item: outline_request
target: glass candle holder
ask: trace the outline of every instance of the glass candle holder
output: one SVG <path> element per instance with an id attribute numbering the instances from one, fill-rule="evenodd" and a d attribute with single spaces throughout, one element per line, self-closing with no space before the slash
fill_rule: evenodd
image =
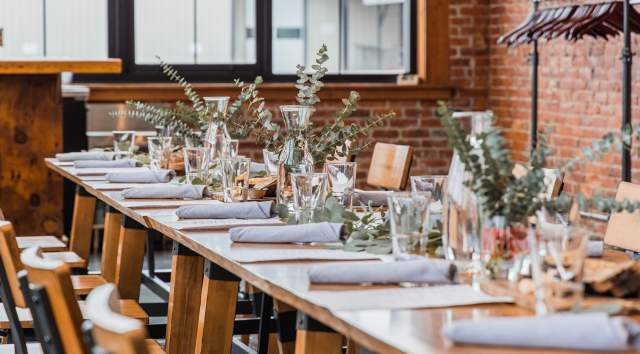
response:
<path id="1" fill-rule="evenodd" d="M 323 207 L 327 194 L 327 189 L 328 177 L 326 173 L 291 173 L 293 194 L 294 210 L 313 210 L 317 208 Z"/>
<path id="2" fill-rule="evenodd" d="M 172 137 L 148 137 L 147 140 L 148 144 L 150 167 L 153 169 L 169 168 L 168 167 L 171 155 L 172 147 Z"/>
<path id="3" fill-rule="evenodd" d="M 389 209 L 388 214 L 389 215 L 393 254 L 396 259 L 407 259 L 418 256 L 423 257 L 427 255 L 428 229 L 428 209 L 430 202 L 430 197 L 423 195 L 411 195 L 404 193 L 393 193 L 388 198 Z"/>
<path id="4" fill-rule="evenodd" d="M 351 208 L 353 203 L 353 195 L 355 187 L 357 167 L 357 163 L 353 162 L 334 162 L 325 164 L 325 171 L 328 175 L 330 188 L 333 197 L 347 208 Z"/>
<path id="5" fill-rule="evenodd" d="M 196 147 L 192 148 L 183 148 L 185 172 L 188 184 L 206 184 L 210 160 L 210 151 L 208 148 L 200 147 Z"/>
<path id="6" fill-rule="evenodd" d="M 132 157 L 135 149 L 135 139 L 136 135 L 135 131 L 112 131 L 114 152 L 116 159 L 120 159 Z"/>
<path id="7" fill-rule="evenodd" d="M 227 158 L 221 160 L 222 179 L 224 196 L 225 202 L 229 202 L 246 201 L 248 193 L 248 184 L 250 173 L 251 160 L 248 158 L 238 157 L 236 158 Z"/>

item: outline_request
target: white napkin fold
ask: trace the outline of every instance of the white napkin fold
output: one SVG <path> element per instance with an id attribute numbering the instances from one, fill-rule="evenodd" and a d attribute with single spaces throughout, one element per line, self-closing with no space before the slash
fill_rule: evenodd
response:
<path id="1" fill-rule="evenodd" d="M 163 169 L 161 170 L 147 170 L 143 171 L 121 172 L 116 172 L 108 173 L 106 176 L 107 181 L 115 183 L 166 183 L 171 181 L 175 176 L 175 171 Z"/>
<path id="2" fill-rule="evenodd" d="M 547 316 L 535 317 L 500 317 L 477 320 L 466 320 L 454 321 L 443 329 L 442 334 L 457 343 L 505 346 L 547 348 L 605 351 L 620 351 L 633 349 L 640 350 L 640 325 L 631 319 L 623 317 L 610 317 L 604 313 L 588 313 L 578 314 L 567 313 Z"/>
<path id="3" fill-rule="evenodd" d="M 414 259 L 414 260 L 387 262 L 368 262 L 328 264 L 317 265 L 309 269 L 309 278 L 312 283 L 329 283 L 348 284 L 377 283 L 381 284 L 390 283 L 394 284 L 401 283 L 448 284 L 453 283 L 457 272 L 456 267 L 452 262 L 439 259 Z"/>
<path id="4" fill-rule="evenodd" d="M 236 242 L 276 243 L 302 243 L 319 242 L 328 243 L 340 241 L 343 224 L 323 222 L 317 223 L 294 225 L 263 227 L 241 227 L 233 228 L 229 230 L 231 241 Z"/>
<path id="5" fill-rule="evenodd" d="M 206 186 L 202 185 L 182 185 L 168 184 L 163 186 L 136 187 L 128 189 L 122 192 L 123 197 L 127 199 L 203 199 Z"/>
<path id="6" fill-rule="evenodd" d="M 123 159 L 119 160 L 78 160 L 74 162 L 74 168 L 117 168 L 140 167 L 141 163 L 136 160 L 130 159 Z"/>
<path id="7" fill-rule="evenodd" d="M 59 153 L 55 155 L 57 160 L 63 162 L 86 160 L 102 160 L 104 161 L 113 160 L 115 156 L 113 152 L 97 151 L 88 151 L 86 152 L 79 152 Z"/>
<path id="8" fill-rule="evenodd" d="M 213 205 L 193 205 L 183 206 L 177 209 L 175 213 L 180 219 L 228 219 L 232 218 L 239 219 L 265 219 L 273 217 L 273 201 L 265 201 L 263 202 L 247 202 L 221 203 Z"/>
<path id="9" fill-rule="evenodd" d="M 590 257 L 600 257 L 603 255 L 604 249 L 604 242 L 601 240 L 589 240 L 587 244 L 587 256 Z"/>

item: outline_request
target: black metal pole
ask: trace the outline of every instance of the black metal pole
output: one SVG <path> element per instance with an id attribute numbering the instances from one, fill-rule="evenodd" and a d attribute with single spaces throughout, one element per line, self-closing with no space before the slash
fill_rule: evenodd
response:
<path id="1" fill-rule="evenodd" d="M 532 98 L 531 105 L 530 132 L 530 138 L 531 154 L 533 154 L 537 146 L 538 116 L 538 70 L 539 64 L 538 41 L 534 40 L 532 44 L 532 50 L 530 54 L 531 68 L 531 94 Z M 539 6 L 539 0 L 533 0 L 533 12 L 537 11 Z"/>
<path id="2" fill-rule="evenodd" d="M 631 125 L 631 94 L 632 90 L 631 81 L 631 75 L 632 59 L 630 33 L 629 21 L 630 5 L 629 0 L 624 0 L 624 14 L 623 18 L 624 40 L 624 44 L 621 57 L 623 68 L 622 104 L 622 129 Z M 622 169 L 621 173 L 622 181 L 631 182 L 631 146 L 624 146 L 622 154 Z"/>

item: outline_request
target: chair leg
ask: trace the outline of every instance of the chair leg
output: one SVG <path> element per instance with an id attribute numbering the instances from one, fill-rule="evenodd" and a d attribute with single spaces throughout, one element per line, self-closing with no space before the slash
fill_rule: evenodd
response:
<path id="1" fill-rule="evenodd" d="M 274 316 L 276 321 L 277 331 L 277 337 L 278 349 L 280 354 L 292 354 L 295 352 L 296 334 L 296 329 L 297 311 L 295 308 L 276 300 L 274 302 Z"/>
<path id="2" fill-rule="evenodd" d="M 115 282 L 116 274 L 116 268 L 118 251 L 118 247 L 120 243 L 120 231 L 123 215 L 117 210 L 108 206 L 105 214 L 104 229 L 103 243 L 101 259 L 101 272 L 104 279 L 108 282 Z"/>
<path id="3" fill-rule="evenodd" d="M 119 294 L 122 299 L 128 299 L 139 300 L 141 281 L 141 276 L 144 259 L 144 247 L 146 239 L 147 231 L 145 227 L 129 217 L 124 216 L 120 232 L 120 242 L 118 246 L 115 281 L 118 287 Z"/>
<path id="4" fill-rule="evenodd" d="M 166 342 L 165 349 L 168 354 L 195 353 L 195 342 L 200 308 L 203 280 L 204 258 L 174 241 L 173 248 L 172 265 L 166 334 Z"/>
<path id="5" fill-rule="evenodd" d="M 237 299 L 239 287 L 240 279 L 233 274 L 209 261 L 206 261 L 202 289 L 201 302 L 196 337 L 195 353 L 230 353 L 231 349 Z"/>
<path id="6" fill-rule="evenodd" d="M 69 244 L 69 250 L 74 252 L 84 259 L 88 260 L 90 254 L 91 242 L 93 231 L 93 227 L 96 204 L 96 198 L 87 192 L 84 188 L 77 185 L 72 220 L 71 232 Z"/>
<path id="7" fill-rule="evenodd" d="M 298 325 L 296 337 L 295 354 L 342 354 L 342 336 L 326 326 L 301 312 L 298 312 Z"/>

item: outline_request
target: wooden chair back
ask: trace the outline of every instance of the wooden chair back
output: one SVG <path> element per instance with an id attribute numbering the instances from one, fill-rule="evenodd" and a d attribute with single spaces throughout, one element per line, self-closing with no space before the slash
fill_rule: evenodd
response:
<path id="1" fill-rule="evenodd" d="M 119 304 L 119 298 L 116 286 L 111 283 L 96 288 L 87 296 L 86 307 L 86 318 L 92 322 L 92 336 L 95 343 L 101 349 L 111 354 L 148 354 L 146 342 L 147 333 L 143 323 L 141 321 L 122 315 Z"/>
<path id="2" fill-rule="evenodd" d="M 604 242 L 609 245 L 637 252 L 640 252 L 640 239 L 638 239 L 637 230 L 640 230 L 640 211 L 630 213 L 624 212 L 612 213 L 609 219 L 604 239 Z M 633 201 L 640 201 L 640 185 L 626 182 L 621 182 L 618 187 L 616 198 L 617 202 L 626 199 Z"/>
<path id="3" fill-rule="evenodd" d="M 412 160 L 413 152 L 413 148 L 406 145 L 398 145 L 383 143 L 376 143 L 374 149 L 367 177 L 367 184 L 374 187 L 392 190 L 402 190 L 406 187 Z"/>
<path id="4" fill-rule="evenodd" d="M 14 299 L 16 306 L 24 308 L 24 307 L 28 307 L 20 289 L 17 273 L 24 268 L 20 260 L 20 251 L 16 239 L 14 229 L 10 221 L 0 221 L 0 257 L 7 276 L 7 282 Z"/>
<path id="5" fill-rule="evenodd" d="M 57 328 L 61 335 L 62 344 L 65 352 L 70 353 L 86 354 L 88 351 L 84 345 L 81 328 L 82 318 L 81 312 L 75 296 L 71 279 L 71 272 L 69 267 L 62 261 L 43 258 L 39 248 L 30 248 L 23 251 L 20 258 L 27 272 L 27 278 L 30 284 L 41 287 L 45 290 L 51 306 Z"/>

